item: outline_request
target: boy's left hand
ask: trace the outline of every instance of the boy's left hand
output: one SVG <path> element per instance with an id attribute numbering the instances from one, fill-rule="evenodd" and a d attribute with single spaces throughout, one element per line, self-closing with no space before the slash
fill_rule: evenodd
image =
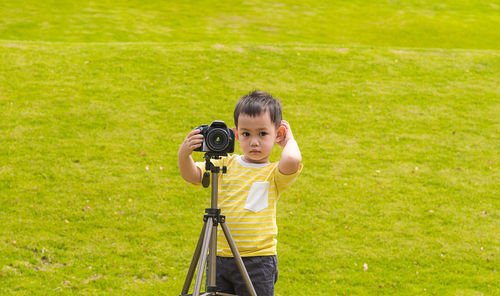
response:
<path id="1" fill-rule="evenodd" d="M 287 121 L 283 120 L 282 119 L 279 130 L 284 133 L 284 136 L 283 136 L 275 142 L 283 148 L 285 147 L 289 140 L 294 138 L 292 133 L 290 125 Z"/>

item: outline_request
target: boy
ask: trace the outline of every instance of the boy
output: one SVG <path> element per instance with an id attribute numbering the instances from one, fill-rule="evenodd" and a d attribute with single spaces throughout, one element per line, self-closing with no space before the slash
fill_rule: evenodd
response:
<path id="1" fill-rule="evenodd" d="M 239 143 L 244 155 L 233 155 L 211 161 L 218 166 L 227 166 L 227 174 L 219 174 L 219 206 L 234 239 L 256 292 L 258 296 L 274 296 L 274 288 L 278 275 L 276 246 L 277 242 L 276 207 L 280 193 L 290 186 L 302 169 L 300 150 L 294 138 L 289 123 L 282 120 L 281 103 L 269 94 L 261 91 L 253 91 L 239 100 L 234 110 L 235 136 Z M 222 231 L 218 231 L 217 248 L 216 284 L 219 292 L 241 295 L 249 295 Z M 202 145 L 203 137 L 198 130 L 193 130 L 187 135 L 178 152 L 178 163 L 182 177 L 188 182 L 200 185 L 205 169 L 205 162 L 194 162 L 191 156 L 192 151 Z M 283 148 L 279 162 L 270 163 L 269 158 L 275 142 Z"/>

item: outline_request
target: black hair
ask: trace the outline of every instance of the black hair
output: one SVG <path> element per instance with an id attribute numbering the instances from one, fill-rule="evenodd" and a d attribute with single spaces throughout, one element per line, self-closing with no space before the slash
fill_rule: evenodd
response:
<path id="1" fill-rule="evenodd" d="M 253 117 L 257 116 L 264 112 L 268 111 L 270 116 L 271 121 L 277 128 L 281 124 L 282 118 L 282 108 L 281 104 L 278 100 L 268 93 L 259 90 L 255 90 L 244 96 L 240 98 L 235 107 L 234 114 L 234 121 L 236 128 L 238 125 L 238 118 L 241 113 L 246 114 Z"/>

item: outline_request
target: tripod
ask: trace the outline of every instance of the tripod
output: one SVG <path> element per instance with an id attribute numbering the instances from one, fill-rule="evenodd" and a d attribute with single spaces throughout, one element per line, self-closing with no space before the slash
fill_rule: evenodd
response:
<path id="1" fill-rule="evenodd" d="M 212 185 L 211 196 L 211 208 L 204 209 L 206 214 L 203 219 L 204 223 L 184 284 L 182 291 L 180 296 L 210 296 L 214 295 L 231 296 L 237 295 L 217 292 L 216 279 L 216 263 L 217 241 L 217 230 L 218 224 L 220 224 L 237 265 L 239 271 L 251 296 L 257 296 L 247 271 L 234 241 L 225 220 L 225 216 L 220 215 L 221 210 L 217 208 L 218 192 L 218 178 L 221 168 L 213 165 L 210 159 L 220 159 L 221 154 L 214 152 L 208 152 L 204 155 L 206 171 L 203 176 L 202 183 L 204 187 L 208 187 L 210 182 L 210 172 L 212 176 L 211 185 Z M 206 292 L 200 294 L 205 265 L 208 259 L 207 279 Z M 196 278 L 194 286 L 194 290 L 192 294 L 188 294 L 196 267 Z M 222 173 L 226 173 L 227 169 L 224 165 L 222 169 Z"/>

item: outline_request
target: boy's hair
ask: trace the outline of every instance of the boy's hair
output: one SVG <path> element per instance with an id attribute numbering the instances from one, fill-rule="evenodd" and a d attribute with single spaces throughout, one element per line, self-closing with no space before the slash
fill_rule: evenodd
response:
<path id="1" fill-rule="evenodd" d="M 240 98 L 235 107 L 234 114 L 234 118 L 235 126 L 238 127 L 238 118 L 241 113 L 246 114 L 253 117 L 257 116 L 264 112 L 268 111 L 270 116 L 271 122 L 275 124 L 276 128 L 280 126 L 282 119 L 282 108 L 281 104 L 278 100 L 268 93 L 256 90 Z"/>

